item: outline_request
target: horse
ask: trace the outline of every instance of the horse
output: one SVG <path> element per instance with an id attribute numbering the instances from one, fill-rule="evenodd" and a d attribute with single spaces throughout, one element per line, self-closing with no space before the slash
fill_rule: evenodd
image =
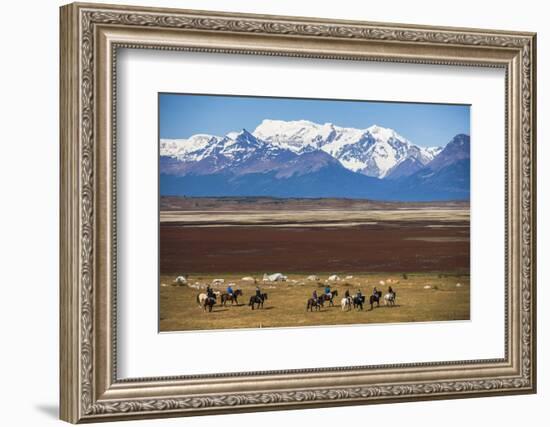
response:
<path id="1" fill-rule="evenodd" d="M 380 298 L 382 297 L 382 293 L 381 291 L 377 291 L 371 295 L 369 300 L 370 304 L 371 310 L 373 310 L 373 303 L 376 302 L 378 308 L 379 306 Z"/>
<path id="2" fill-rule="evenodd" d="M 251 296 L 249 302 L 249 307 L 250 305 L 253 311 L 254 309 L 255 304 L 259 304 L 258 305 L 257 309 L 263 308 L 264 301 L 268 299 L 268 295 L 267 293 L 263 293 L 259 295 L 261 296 L 255 295 Z"/>
<path id="3" fill-rule="evenodd" d="M 388 306 L 395 306 L 396 295 L 395 290 L 394 292 L 388 293 L 384 296 L 385 304 Z"/>
<path id="4" fill-rule="evenodd" d="M 353 303 L 353 308 L 358 308 L 361 310 L 363 310 L 363 305 L 365 301 L 365 296 L 357 297 L 359 296 L 354 296 L 352 301 Z"/>
<path id="5" fill-rule="evenodd" d="M 342 311 L 347 311 L 351 310 L 353 301 L 352 302 L 352 297 L 349 296 L 344 298 L 341 301 L 341 305 Z"/>
<path id="6" fill-rule="evenodd" d="M 208 309 L 209 312 L 211 312 L 213 307 L 216 303 L 216 297 L 210 297 L 206 294 L 205 293 L 201 293 L 197 295 L 196 300 L 200 307 L 205 311 Z"/>
<path id="7" fill-rule="evenodd" d="M 223 293 L 221 296 L 221 305 L 224 307 L 227 301 L 231 301 L 231 304 L 238 304 L 238 296 L 242 296 L 242 291 L 241 289 L 237 289 L 231 294 L 227 293 Z"/>
<path id="8" fill-rule="evenodd" d="M 321 307 L 324 305 L 324 301 L 323 297 L 319 297 L 315 298 L 309 298 L 307 302 L 306 309 L 306 311 L 312 311 L 315 307 L 316 311 L 320 311 Z"/>
<path id="9" fill-rule="evenodd" d="M 329 301 L 329 306 L 334 306 L 334 300 L 333 302 L 334 297 L 338 296 L 338 292 L 337 290 L 333 290 L 328 294 L 324 294 L 319 298 L 322 298 L 323 302 L 328 301 Z"/>

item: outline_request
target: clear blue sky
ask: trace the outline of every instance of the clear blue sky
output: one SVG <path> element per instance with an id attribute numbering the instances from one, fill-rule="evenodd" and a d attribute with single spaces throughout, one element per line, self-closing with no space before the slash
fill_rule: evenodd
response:
<path id="1" fill-rule="evenodd" d="M 330 122 L 343 127 L 366 128 L 374 124 L 391 128 L 415 144 L 422 146 L 442 146 L 449 142 L 456 134 L 463 133 L 470 134 L 470 106 L 462 105 L 353 101 L 229 96 L 174 94 L 159 94 L 159 132 L 161 138 L 186 138 L 198 133 L 203 133 L 222 136 L 231 131 L 239 131 L 244 128 L 251 132 L 265 119 L 290 120 L 309 120 L 321 124 Z"/>

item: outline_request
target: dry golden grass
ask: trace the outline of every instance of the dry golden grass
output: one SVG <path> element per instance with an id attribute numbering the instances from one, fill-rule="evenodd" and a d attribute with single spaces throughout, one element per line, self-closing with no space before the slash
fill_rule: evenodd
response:
<path id="1" fill-rule="evenodd" d="M 470 217 L 469 208 L 459 209 L 443 209 L 417 208 L 411 209 L 376 210 L 367 211 L 345 210 L 311 210 L 305 211 L 277 210 L 249 211 L 245 210 L 233 211 L 160 211 L 160 222 L 165 223 L 191 223 L 197 226 L 213 226 L 217 224 L 224 227 L 231 225 L 259 225 L 270 224 L 274 226 L 292 226 L 296 227 L 306 225 L 311 226 L 324 226 L 328 223 L 332 226 L 352 226 L 367 223 L 375 223 L 381 221 L 404 221 L 408 222 L 421 221 L 441 222 L 445 223 L 469 221 Z"/>
<path id="2" fill-rule="evenodd" d="M 288 274 L 288 282 L 278 283 L 261 282 L 262 274 L 199 274 L 188 276 L 189 284 L 203 286 L 218 278 L 225 278 L 225 283 L 213 288 L 224 292 L 228 283 L 235 283 L 233 289 L 242 288 L 244 295 L 239 300 L 239 305 L 222 307 L 218 301 L 212 312 L 205 312 L 196 304 L 196 296 L 203 291 L 186 286 L 173 286 L 175 276 L 160 276 L 160 331 L 202 330 L 271 327 L 291 327 L 325 325 L 462 320 L 470 319 L 470 279 L 468 275 L 457 276 L 447 273 L 407 274 L 407 279 L 397 274 L 353 274 L 353 278 L 345 280 L 346 274 L 339 274 L 341 281 L 332 283 L 332 288 L 338 290 L 334 308 L 326 306 L 319 312 L 306 312 L 306 304 L 314 289 L 321 294 L 329 274 L 317 274 L 321 279 L 319 283 L 306 280 L 309 274 Z M 369 297 L 374 286 L 386 293 L 388 286 L 387 279 L 400 281 L 391 285 L 397 293 L 397 303 L 395 307 L 386 307 L 383 303 L 372 311 L 367 303 L 363 311 L 354 310 L 346 312 L 341 311 L 340 302 L 347 288 L 353 295 L 359 287 L 365 296 Z M 263 309 L 251 310 L 247 303 L 254 292 L 255 284 L 240 280 L 247 275 L 257 278 L 262 291 L 269 294 Z M 382 286 L 378 283 L 383 280 L 387 283 Z"/>

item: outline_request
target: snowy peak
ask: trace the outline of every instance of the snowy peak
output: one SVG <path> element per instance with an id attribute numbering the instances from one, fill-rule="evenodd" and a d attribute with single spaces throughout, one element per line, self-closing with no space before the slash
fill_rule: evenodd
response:
<path id="1" fill-rule="evenodd" d="M 409 141 L 400 135 L 395 132 L 395 130 L 389 128 L 385 128 L 377 125 L 372 125 L 365 130 L 370 133 L 376 140 L 383 142 L 391 143 L 391 141 L 400 141 L 406 145 L 410 145 Z"/>
<path id="2" fill-rule="evenodd" d="M 201 159 L 205 149 L 206 149 L 210 146 L 215 145 L 221 138 L 212 135 L 204 134 L 196 134 L 187 139 L 160 139 L 160 155 L 170 157 L 176 158 L 180 160 L 190 160 L 197 161 Z"/>
<path id="3" fill-rule="evenodd" d="M 249 131 L 243 128 L 240 132 L 237 133 L 233 132 L 225 136 L 227 137 L 234 140 L 245 144 L 254 145 L 258 145 L 259 143 L 257 138 L 252 135 Z"/>
<path id="4" fill-rule="evenodd" d="M 274 145 L 300 153 L 315 150 L 320 148 L 335 136 L 335 129 L 334 125 L 330 123 L 320 124 L 305 120 L 292 121 L 272 120 L 266 119 L 255 129 L 253 133 L 256 137 Z"/>
<path id="5" fill-rule="evenodd" d="M 239 155 L 248 154 L 252 151 L 265 147 L 266 144 L 255 137 L 245 129 L 240 132 L 232 132 L 226 135 L 220 142 L 221 148 L 220 152 L 228 154 L 231 153 L 232 156 Z"/>

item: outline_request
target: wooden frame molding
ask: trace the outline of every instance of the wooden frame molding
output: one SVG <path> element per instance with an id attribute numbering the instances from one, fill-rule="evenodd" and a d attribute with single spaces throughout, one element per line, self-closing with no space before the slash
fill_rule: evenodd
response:
<path id="1" fill-rule="evenodd" d="M 73 4 L 61 7 L 60 120 L 61 149 L 60 286 L 60 350 L 61 418 L 71 423 L 206 414 L 465 397 L 536 392 L 536 266 L 535 105 L 536 35 L 527 33 L 271 16 L 89 4 Z M 359 366 L 162 378 L 117 379 L 116 358 L 116 88 L 116 61 L 118 48 L 155 49 L 354 60 L 498 67 L 506 70 L 506 177 L 506 260 L 505 355 L 504 359 L 375 366 Z"/>

